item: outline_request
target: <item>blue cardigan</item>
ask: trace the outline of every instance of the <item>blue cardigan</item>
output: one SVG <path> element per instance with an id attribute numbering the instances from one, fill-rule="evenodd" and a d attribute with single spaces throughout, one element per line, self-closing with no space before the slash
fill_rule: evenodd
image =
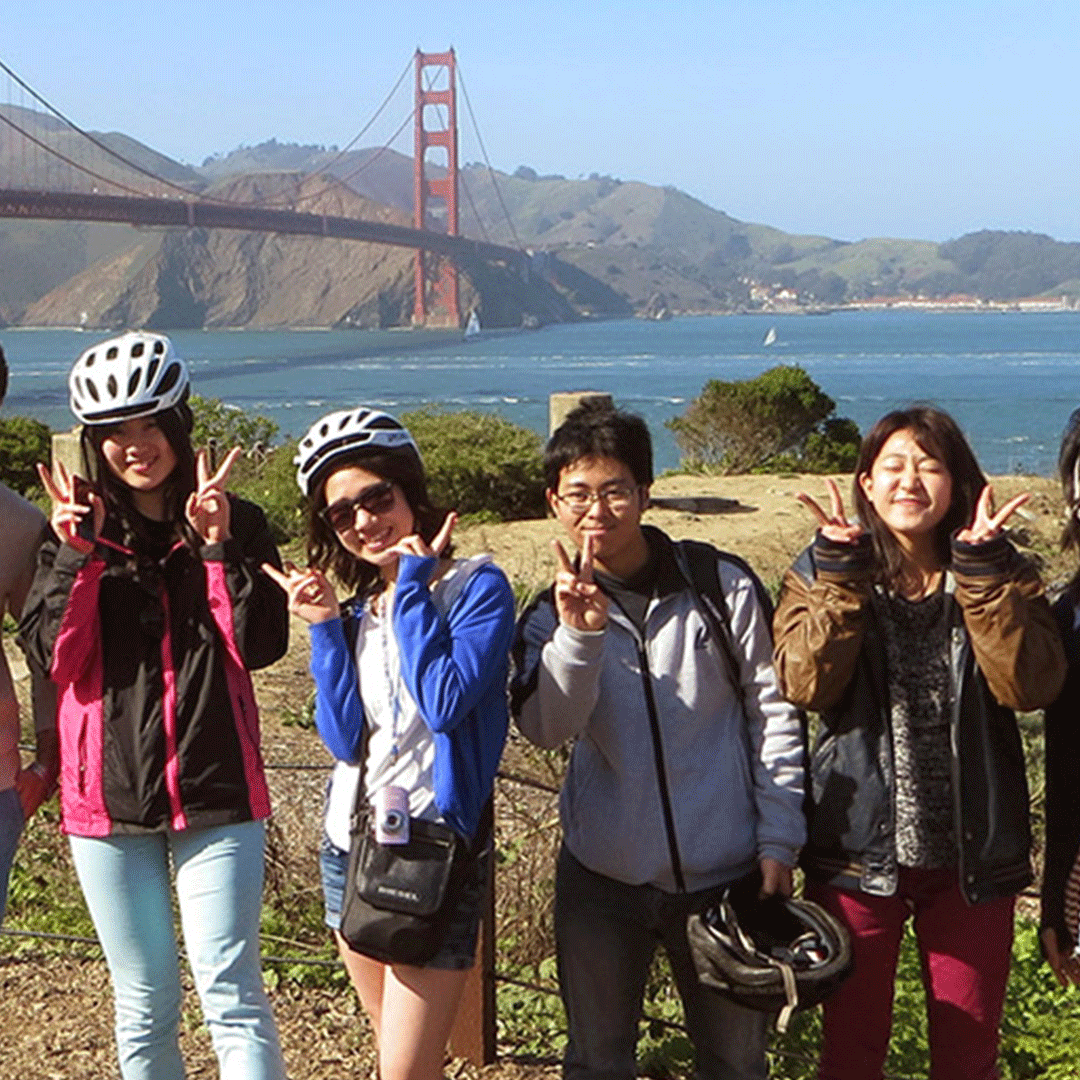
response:
<path id="1" fill-rule="evenodd" d="M 401 675 L 435 741 L 433 772 L 435 804 L 445 821 L 467 840 L 475 835 L 483 808 L 490 797 L 508 728 L 507 694 L 508 654 L 514 628 L 514 594 L 503 572 L 490 561 L 474 569 L 444 616 L 434 604 L 428 583 L 437 560 L 404 554 L 399 560 L 392 619 L 399 648 Z M 343 607 L 342 617 L 311 625 L 311 670 L 316 686 L 315 725 L 331 753 L 338 759 L 354 764 L 361 760 L 365 727 L 355 660 L 355 646 L 363 605 L 355 598 Z"/>

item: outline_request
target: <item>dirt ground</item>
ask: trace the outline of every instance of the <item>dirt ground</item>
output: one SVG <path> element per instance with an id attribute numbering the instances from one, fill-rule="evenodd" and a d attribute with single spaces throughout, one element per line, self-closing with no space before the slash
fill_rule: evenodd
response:
<path id="1" fill-rule="evenodd" d="M 112 1034 L 112 999 L 106 969 L 95 948 L 75 947 L 58 952 L 0 935 L 0 1029 L 5 1033 L 0 1080 L 113 1080 L 118 1076 Z M 645 519 L 675 536 L 706 539 L 747 559 L 771 588 L 813 532 L 812 520 L 792 497 L 798 489 L 824 494 L 823 479 L 773 476 L 711 478 L 676 476 L 660 479 L 652 491 L 657 499 L 687 497 L 736 500 L 725 512 L 695 512 L 682 509 L 649 509 Z M 373 1068 L 372 1046 L 354 997 L 347 991 L 300 988 L 285 979 L 271 991 L 290 1076 L 294 1080 L 328 1080 L 340 1077 L 369 1077 Z M 305 632 L 297 625 L 289 655 L 256 680 L 263 716 L 265 758 L 269 764 L 306 762 L 324 766 L 328 761 L 314 734 L 286 722 L 301 710 L 309 691 Z M 276 827 L 289 843 L 272 845 L 268 876 L 271 888 L 275 874 L 298 873 L 318 890 L 315 856 L 324 771 L 278 773 L 271 768 Z M 515 583 L 537 587 L 549 579 L 555 562 L 549 545 L 561 532 L 553 520 L 477 526 L 461 530 L 455 540 L 461 554 L 490 549 Z M 1061 512 L 1057 489 L 1048 479 L 1004 478 L 994 485 L 999 502 L 1023 489 L 1034 493 L 1018 524 L 1020 537 L 1045 563 L 1047 579 L 1061 578 L 1065 570 L 1054 550 Z M 218 1070 L 190 988 L 185 1004 L 182 1042 L 190 1078 L 216 1078 Z M 481 1072 L 457 1060 L 447 1068 L 447 1076 L 472 1080 L 481 1075 L 507 1080 L 537 1080 L 556 1075 L 554 1066 L 524 1066 L 506 1062 Z M 289 942 L 266 942 L 264 952 L 288 951 Z"/>
<path id="2" fill-rule="evenodd" d="M 717 477 L 674 475 L 661 478 L 652 487 L 652 497 L 659 502 L 669 499 L 733 500 L 735 505 L 720 511 L 650 508 L 643 520 L 663 529 L 676 539 L 691 538 L 707 540 L 746 559 L 770 587 L 777 585 L 784 571 L 811 538 L 815 527 L 809 513 L 793 498 L 797 491 L 807 491 L 828 506 L 825 478 L 773 475 Z M 457 542 L 461 551 L 490 550 L 514 582 L 547 581 L 556 565 L 549 545 L 562 533 L 557 521 L 552 519 L 476 527 L 465 531 Z M 1041 557 L 1048 558 L 1051 578 L 1062 572 L 1054 550 L 1061 523 L 1061 500 L 1058 485 L 1045 477 L 1007 477 L 995 479 L 993 486 L 998 505 L 1022 491 L 1030 491 L 1033 497 L 1014 519 L 1023 540 L 1028 533 Z M 851 477 L 836 477 L 849 512 L 853 510 L 850 499 Z"/>

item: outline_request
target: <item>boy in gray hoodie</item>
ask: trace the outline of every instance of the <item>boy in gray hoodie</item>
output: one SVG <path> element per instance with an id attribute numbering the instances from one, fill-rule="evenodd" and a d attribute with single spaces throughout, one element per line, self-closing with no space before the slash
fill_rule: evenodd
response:
<path id="1" fill-rule="evenodd" d="M 521 731 L 538 746 L 551 747 L 575 740 L 560 802 L 563 842 L 556 873 L 555 922 L 561 990 L 569 1032 L 563 1072 L 567 1080 L 627 1080 L 635 1074 L 635 1053 L 644 987 L 655 948 L 662 943 L 669 957 L 696 1053 L 698 1077 L 720 1080 L 758 1080 L 768 1075 L 765 1057 L 769 1017 L 726 1001 L 698 984 L 685 935 L 686 917 L 715 901 L 726 884 L 760 871 L 762 894 L 791 893 L 793 865 L 806 835 L 803 813 L 804 738 L 798 713 L 782 699 L 773 671 L 769 603 L 756 577 L 743 561 L 716 551 L 716 568 L 729 622 L 725 648 L 689 579 L 685 554 L 661 530 L 640 524 L 652 480 L 651 438 L 643 419 L 588 400 L 570 414 L 548 443 L 544 459 L 548 502 L 579 551 L 575 561 L 557 544 L 560 567 L 553 585 L 520 617 L 514 649 L 513 710 Z"/>

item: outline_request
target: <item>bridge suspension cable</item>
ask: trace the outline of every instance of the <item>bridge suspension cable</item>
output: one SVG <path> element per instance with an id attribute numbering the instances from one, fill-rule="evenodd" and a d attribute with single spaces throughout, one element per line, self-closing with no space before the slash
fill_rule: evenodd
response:
<path id="1" fill-rule="evenodd" d="M 25 81 L 8 65 L 0 59 L 0 69 L 47 111 L 96 148 L 125 167 L 178 194 L 189 198 L 196 195 L 205 201 L 228 205 L 250 206 L 254 208 L 293 207 L 320 198 L 323 192 L 311 192 L 287 199 L 239 200 L 205 194 L 169 180 L 124 156 L 78 125 Z M 95 170 L 51 146 L 14 121 L 0 113 L 0 120 L 25 139 L 78 172 L 129 194 L 142 195 L 146 192 Z M 343 159 L 383 113 L 412 69 L 411 57 L 390 91 L 368 121 L 330 161 L 307 175 L 307 179 L 329 174 L 334 165 Z M 338 180 L 345 183 L 372 166 L 392 145 L 414 118 L 412 109 L 386 143 Z"/>
<path id="2" fill-rule="evenodd" d="M 348 239 L 401 246 L 453 260 L 478 258 L 525 268 L 520 243 L 516 249 L 458 235 L 455 209 L 452 228 L 432 230 L 426 218 L 414 227 L 333 214 L 297 211 L 297 204 L 322 193 L 299 192 L 280 209 L 268 204 L 204 194 L 202 178 L 193 169 L 185 186 L 183 172 L 175 172 L 172 179 L 143 164 L 139 148 L 121 153 L 113 145 L 127 149 L 121 134 L 92 134 L 80 127 L 0 60 L 0 73 L 7 75 L 7 100 L 0 110 L 0 218 L 32 218 L 110 222 L 171 228 L 222 228 Z M 385 146 L 366 157 L 340 179 L 344 185 L 380 159 L 411 121 L 419 127 L 418 104 L 414 103 L 409 114 Z M 404 78 L 400 77 L 372 118 L 347 145 L 312 175 L 325 174 L 351 150 L 392 102 Z M 441 129 L 434 129 L 426 136 L 430 145 L 454 146 L 451 174 L 457 180 L 455 112 Z M 431 194 L 456 208 L 456 183 L 450 192 L 447 177 L 425 180 Z M 429 81 L 426 93 L 417 81 L 417 98 L 429 106 L 454 102 Z M 151 166 L 166 170 L 172 166 L 168 158 L 158 154 L 161 166 L 151 157 Z M 487 159 L 470 102 L 473 127 Z M 417 63 L 425 56 L 418 51 L 414 59 Z M 436 63 L 444 54 L 430 54 Z"/>
<path id="3" fill-rule="evenodd" d="M 187 196 L 194 194 L 189 188 L 174 183 L 128 159 L 82 128 L 63 113 L 26 82 L 4 62 L 0 59 L 0 69 L 50 113 L 99 150 L 127 167 L 155 182 Z M 55 148 L 49 146 L 9 119 L 5 118 L 5 123 L 50 154 L 86 175 L 130 193 L 146 194 L 121 183 L 113 178 L 105 177 L 63 154 Z"/>
<path id="4" fill-rule="evenodd" d="M 465 82 L 459 66 L 458 75 L 473 129 L 485 161 L 490 179 L 493 186 L 505 219 L 514 241 L 514 246 L 520 251 L 524 250 L 516 231 L 500 189 L 477 123 Z"/>
<path id="5" fill-rule="evenodd" d="M 333 167 L 345 158 L 356 144 L 376 122 L 400 88 L 412 69 L 413 61 L 411 57 L 396 82 L 373 115 L 354 137 L 327 163 L 305 175 L 307 180 L 326 175 L 341 182 L 346 183 L 372 166 L 393 144 L 414 118 L 414 107 L 408 114 L 390 138 L 372 154 L 342 176 L 335 176 L 332 172 Z M 323 196 L 321 192 L 310 192 L 291 200 L 269 200 L 254 204 L 263 207 L 271 207 L 277 205 L 295 206 Z"/>

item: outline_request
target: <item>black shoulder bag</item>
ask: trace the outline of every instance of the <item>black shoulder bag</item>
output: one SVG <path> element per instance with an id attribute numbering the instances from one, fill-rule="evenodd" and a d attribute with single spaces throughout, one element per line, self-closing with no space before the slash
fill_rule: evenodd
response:
<path id="1" fill-rule="evenodd" d="M 382 962 L 421 965 L 436 955 L 446 934 L 465 879 L 473 848 L 447 825 L 410 817 L 409 842 L 392 845 L 376 842 L 371 812 L 363 802 L 364 790 L 361 776 L 351 827 L 351 840 L 340 933 L 350 948 Z"/>

